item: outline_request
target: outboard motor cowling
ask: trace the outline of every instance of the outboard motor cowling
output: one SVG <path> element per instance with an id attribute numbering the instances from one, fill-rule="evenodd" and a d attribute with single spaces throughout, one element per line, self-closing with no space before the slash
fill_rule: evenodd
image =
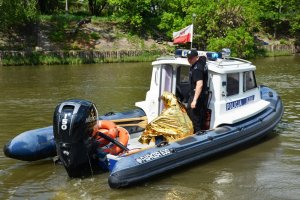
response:
<path id="1" fill-rule="evenodd" d="M 53 124 L 54 138 L 55 138 L 57 153 L 67 172 L 70 177 L 82 177 L 87 176 L 92 174 L 94 169 L 97 164 L 96 154 L 97 146 L 95 140 L 91 136 L 93 132 L 94 127 L 97 123 L 98 113 L 95 105 L 91 102 L 84 100 L 69 100 L 62 103 L 57 106 L 54 113 Z"/>

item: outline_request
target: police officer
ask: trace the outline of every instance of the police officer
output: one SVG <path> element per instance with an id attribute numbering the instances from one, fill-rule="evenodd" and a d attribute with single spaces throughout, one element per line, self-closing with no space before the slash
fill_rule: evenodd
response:
<path id="1" fill-rule="evenodd" d="M 207 85 L 208 75 L 208 71 L 206 63 L 206 58 L 205 56 L 201 56 L 199 57 L 197 50 L 192 50 L 187 53 L 188 62 L 191 64 L 189 75 L 190 83 L 191 87 L 190 96 L 187 108 L 189 117 L 190 117 L 194 127 L 194 133 L 195 133 L 201 130 L 201 127 L 203 122 L 206 104 L 205 99 L 206 91 L 208 91 Z"/>

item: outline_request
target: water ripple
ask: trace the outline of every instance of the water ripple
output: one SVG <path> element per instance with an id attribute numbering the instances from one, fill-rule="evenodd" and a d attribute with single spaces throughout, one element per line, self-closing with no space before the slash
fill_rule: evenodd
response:
<path id="1" fill-rule="evenodd" d="M 300 57 L 267 58 L 256 60 L 258 84 L 263 84 L 275 89 L 282 98 L 285 109 L 283 118 L 273 132 L 276 136 L 248 148 L 235 151 L 207 161 L 196 162 L 188 166 L 177 169 L 170 173 L 162 175 L 139 185 L 121 190 L 111 190 L 107 183 L 108 173 L 103 173 L 87 179 L 69 179 L 63 166 L 54 166 L 51 160 L 39 162 L 26 162 L 18 161 L 7 158 L 0 151 L 0 199 L 53 199 L 57 200 L 74 199 L 168 199 L 172 200 L 195 199 L 299 199 L 300 193 L 300 84 L 299 76 L 300 70 Z M 72 98 L 78 98 L 89 99 L 97 104 L 101 113 L 126 110 L 134 108 L 134 102 L 143 100 L 149 85 L 151 76 L 151 66 L 147 63 L 131 63 L 129 64 L 89 65 L 72 67 L 64 66 L 53 66 L 19 67 L 1 68 L 0 89 L 1 93 L 0 106 L 0 146 L 4 145 L 7 141 L 20 132 L 46 126 L 52 123 L 53 110 L 60 101 Z"/>

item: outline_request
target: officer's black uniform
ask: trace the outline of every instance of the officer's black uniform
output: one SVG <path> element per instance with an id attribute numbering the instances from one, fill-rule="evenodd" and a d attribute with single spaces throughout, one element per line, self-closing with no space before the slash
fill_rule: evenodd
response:
<path id="1" fill-rule="evenodd" d="M 193 123 L 195 133 L 201 130 L 201 127 L 203 122 L 206 105 L 205 98 L 206 100 L 206 94 L 208 90 L 207 85 L 208 75 L 208 71 L 206 63 L 206 57 L 202 56 L 200 56 L 197 62 L 194 63 L 190 68 L 189 76 L 190 80 L 191 90 L 190 97 L 189 99 L 187 108 L 189 117 L 190 117 Z M 191 104 L 195 94 L 196 82 L 200 80 L 203 80 L 203 85 L 202 90 L 199 97 L 198 97 L 196 105 L 196 108 L 192 109 Z"/>

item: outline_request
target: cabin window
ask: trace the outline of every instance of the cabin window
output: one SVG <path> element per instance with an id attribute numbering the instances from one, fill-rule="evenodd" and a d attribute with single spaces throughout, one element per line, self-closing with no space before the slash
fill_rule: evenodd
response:
<path id="1" fill-rule="evenodd" d="M 173 74 L 173 69 L 171 65 L 162 65 L 161 71 L 160 90 L 160 95 L 162 95 L 164 91 L 172 92 Z M 163 103 L 160 98 L 159 101 L 160 105 L 159 110 L 159 114 L 163 109 Z"/>
<path id="2" fill-rule="evenodd" d="M 227 74 L 227 96 L 229 96 L 234 95 L 239 93 L 239 73 L 229 73 L 231 74 Z"/>
<path id="3" fill-rule="evenodd" d="M 189 68 L 190 67 L 182 66 L 179 68 L 180 72 L 180 83 L 189 83 Z"/>
<path id="4" fill-rule="evenodd" d="M 176 91 L 176 95 L 180 101 L 185 103 L 188 101 L 189 97 L 190 88 L 189 73 L 189 66 L 179 66 L 177 69 L 177 76 Z"/>
<path id="5" fill-rule="evenodd" d="M 244 78 L 243 90 L 244 92 L 252 89 L 257 87 L 257 85 L 254 72 L 252 71 L 247 71 L 249 72 L 244 72 L 243 80 Z"/>

